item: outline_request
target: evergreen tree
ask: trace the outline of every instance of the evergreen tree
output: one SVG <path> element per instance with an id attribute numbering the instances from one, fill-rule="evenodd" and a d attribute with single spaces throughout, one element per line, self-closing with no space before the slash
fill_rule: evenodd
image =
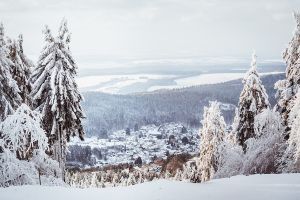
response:
<path id="1" fill-rule="evenodd" d="M 10 72 L 10 68 L 13 64 L 8 58 L 9 54 L 4 37 L 4 28 L 2 22 L 0 25 L 0 121 L 4 120 L 9 114 L 13 113 L 13 112 L 21 103 L 21 98 L 19 94 L 19 89 L 16 83 L 13 79 Z"/>
<path id="2" fill-rule="evenodd" d="M 209 108 L 205 107 L 204 110 L 204 118 L 202 122 L 203 126 L 201 134 L 200 151 L 200 156 L 197 162 L 197 166 L 200 173 L 201 178 L 197 180 L 203 181 L 201 182 L 210 180 L 218 169 L 220 159 L 220 155 L 222 150 L 222 146 L 221 144 L 225 135 L 225 127 L 226 127 L 224 119 L 221 115 L 221 113 L 218 102 L 211 102 Z"/>
<path id="3" fill-rule="evenodd" d="M 244 77 L 243 82 L 244 86 L 240 96 L 237 115 L 239 115 L 235 117 L 235 121 L 233 131 L 236 135 L 238 143 L 243 147 L 244 151 L 246 150 L 246 146 L 245 142 L 247 139 L 255 137 L 254 124 L 254 119 L 256 115 L 260 113 L 264 109 L 270 107 L 267 94 L 257 72 L 256 65 L 256 56 L 253 52 L 251 67 Z"/>
<path id="4" fill-rule="evenodd" d="M 296 98 L 293 102 L 293 106 L 294 105 L 289 114 L 289 119 L 288 124 L 291 128 L 289 137 L 287 141 L 287 147 L 285 151 L 284 155 L 280 162 L 282 171 L 285 172 L 300 172 L 300 91 L 297 92 Z"/>
<path id="5" fill-rule="evenodd" d="M 276 106 L 276 110 L 280 112 L 287 132 L 285 138 L 288 139 L 291 127 L 289 123 L 289 114 L 292 109 L 294 104 L 294 100 L 298 91 L 299 86 L 300 82 L 300 29 L 300 13 L 295 12 L 294 15 L 297 25 L 292 38 L 288 46 L 283 53 L 283 57 L 285 61 L 287 66 L 286 71 L 286 79 L 278 81 L 275 85 L 275 88 L 278 89 L 277 96 L 279 97 L 278 102 Z"/>
<path id="6" fill-rule="evenodd" d="M 38 64 L 33 73 L 31 79 L 33 83 L 32 95 L 34 103 L 34 107 L 42 113 L 43 123 L 43 127 L 46 131 L 49 139 L 50 151 L 49 153 L 54 156 L 55 159 L 58 160 L 63 171 L 64 171 L 64 167 L 66 150 L 66 142 L 70 140 L 70 136 L 79 136 L 79 138 L 83 140 L 84 133 L 81 120 L 84 116 L 80 104 L 82 97 L 79 92 L 75 79 L 77 67 L 71 54 L 69 46 L 70 40 L 70 35 L 67 26 L 67 22 L 63 20 L 59 29 L 59 33 L 57 37 L 53 37 L 49 28 L 47 26 L 44 31 L 46 43 L 39 58 Z"/>
<path id="7" fill-rule="evenodd" d="M 8 44 L 9 52 L 9 57 L 13 64 L 10 70 L 13 78 L 17 83 L 20 93 L 22 99 L 22 103 L 24 103 L 28 105 L 31 105 L 30 94 L 31 89 L 31 85 L 29 80 L 31 71 L 31 68 L 33 68 L 33 64 L 25 55 L 23 49 L 23 39 L 22 35 L 19 35 L 19 37 L 17 41 L 12 41 Z"/>

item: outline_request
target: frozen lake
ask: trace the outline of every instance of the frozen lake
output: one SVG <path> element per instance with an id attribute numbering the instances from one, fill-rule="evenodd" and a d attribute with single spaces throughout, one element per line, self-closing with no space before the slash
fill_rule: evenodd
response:
<path id="1" fill-rule="evenodd" d="M 126 94 L 140 92 L 149 92 L 164 89 L 171 89 L 189 87 L 198 85 L 213 84 L 220 83 L 243 78 L 245 73 L 236 72 L 236 73 L 231 72 L 229 73 L 209 73 L 185 75 L 180 75 L 151 74 L 140 74 L 118 75 L 103 75 L 89 76 L 79 77 L 77 80 L 79 87 L 82 91 L 92 91 L 108 93 L 113 94 Z M 284 72 L 265 72 L 260 74 L 261 76 L 271 74 L 276 74 Z"/>

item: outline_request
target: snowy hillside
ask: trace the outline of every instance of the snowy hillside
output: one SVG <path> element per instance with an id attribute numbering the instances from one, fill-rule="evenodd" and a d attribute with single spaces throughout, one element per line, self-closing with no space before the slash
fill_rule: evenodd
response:
<path id="1" fill-rule="evenodd" d="M 18 186 L 6 188 L 0 188 L 1 199 L 6 200 L 17 200 L 26 198 L 32 200 L 51 200 L 55 199 L 58 200 L 65 199 L 80 200 L 84 199 L 95 200 L 102 199 L 119 200 L 121 199 L 142 200 L 193 200 L 197 199 L 214 200 L 241 200 L 239 199 L 248 200 L 300 200 L 300 174 L 274 174 L 272 175 L 236 176 L 230 178 L 214 180 L 201 184 L 196 184 L 183 182 L 162 180 L 158 180 L 137 185 L 125 187 L 95 188 L 82 189 L 65 187 L 52 187 L 32 185 L 24 186 Z"/>
<path id="2" fill-rule="evenodd" d="M 241 80 L 235 80 L 230 82 L 207 85 L 203 85 L 180 89 L 124 95 L 119 95 L 96 92 L 87 92 L 83 93 L 85 100 L 82 105 L 88 120 L 84 120 L 84 127 L 88 137 L 94 136 L 103 137 L 102 132 L 108 132 L 109 135 L 112 131 L 129 128 L 132 129 L 136 125 L 141 126 L 151 124 L 161 124 L 171 122 L 183 123 L 186 126 L 195 127 L 199 127 L 203 112 L 203 107 L 208 105 L 208 101 L 216 100 L 224 104 L 231 105 L 229 109 L 221 108 L 226 123 L 231 124 L 233 119 L 235 108 L 234 106 L 238 104 L 240 92 L 243 85 Z M 284 78 L 284 74 L 272 74 L 274 75 L 263 76 L 262 81 L 269 96 L 269 100 L 272 106 L 276 103 L 274 85 L 275 82 Z"/>

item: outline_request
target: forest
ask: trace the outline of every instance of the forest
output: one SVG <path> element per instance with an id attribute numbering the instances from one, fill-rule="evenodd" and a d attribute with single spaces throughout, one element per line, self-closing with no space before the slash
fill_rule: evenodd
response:
<path id="1" fill-rule="evenodd" d="M 75 80 L 78 68 L 70 48 L 71 36 L 67 22 L 64 18 L 55 35 L 47 25 L 44 29 L 44 45 L 36 64 L 28 59 L 24 51 L 22 34 L 16 39 L 6 37 L 3 24 L 0 25 L 0 180 L 0 187 L 23 185 L 54 185 L 80 187 L 128 186 L 158 179 L 166 179 L 196 183 L 201 183 L 216 179 L 238 175 L 300 173 L 300 70 L 300 13 L 295 12 L 294 17 L 297 25 L 292 37 L 282 56 L 287 66 L 285 74 L 260 77 L 257 68 L 257 54 L 253 52 L 251 64 L 243 79 L 215 85 L 208 85 L 165 91 L 124 95 L 111 95 L 99 93 L 87 93 L 81 94 Z M 141 158 L 129 163 L 98 168 L 71 169 L 66 166 L 66 158 L 68 150 L 68 144 L 73 137 L 83 140 L 88 136 L 107 137 L 111 131 L 125 129 L 125 134 L 130 136 L 130 129 L 134 129 L 138 132 L 140 126 L 153 124 L 157 126 L 171 122 L 180 122 L 188 127 L 199 128 L 199 137 L 190 137 L 199 143 L 199 152 L 191 154 L 168 154 L 166 159 L 154 157 L 151 162 L 143 165 Z M 175 136 L 168 136 L 168 146 L 174 144 Z M 184 134 L 188 131 L 183 126 L 178 133 Z M 165 137 L 152 131 L 153 137 Z M 117 143 L 118 136 L 112 141 Z M 126 150 L 117 153 L 126 153 Z"/>

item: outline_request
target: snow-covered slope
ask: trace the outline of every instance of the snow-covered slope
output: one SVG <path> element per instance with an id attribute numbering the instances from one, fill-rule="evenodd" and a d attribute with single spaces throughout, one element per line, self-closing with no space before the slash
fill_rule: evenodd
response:
<path id="1" fill-rule="evenodd" d="M 240 200 L 240 199 L 247 200 L 300 200 L 300 174 L 280 174 L 276 175 L 272 175 L 235 176 L 231 178 L 221 179 L 211 181 L 201 184 L 197 184 L 173 181 L 159 180 L 138 185 L 123 187 L 119 187 L 103 188 L 99 189 L 95 188 L 83 189 L 63 187 L 31 186 L 20 186 L 5 188 L 0 188 L 0 197 L 4 200 L 17 200 L 21 199 L 40 200 L 54 200 L 67 199 L 78 200 L 87 199 L 92 200 L 96 199 L 113 200 L 127 199 L 134 200 L 187 200 L 192 199 L 217 200 L 221 199 Z"/>

